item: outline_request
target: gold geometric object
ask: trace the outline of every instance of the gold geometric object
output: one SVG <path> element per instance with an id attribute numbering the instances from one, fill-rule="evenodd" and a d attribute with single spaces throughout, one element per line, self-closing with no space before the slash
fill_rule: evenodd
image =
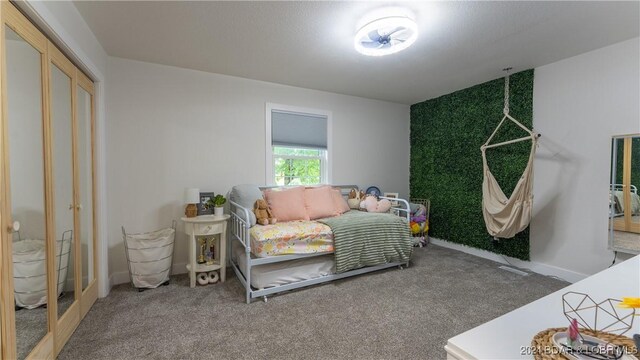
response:
<path id="1" fill-rule="evenodd" d="M 597 304 L 588 294 L 574 292 L 567 292 L 562 296 L 563 302 L 563 310 L 566 318 L 570 321 L 575 318 L 581 327 L 594 331 L 600 331 L 612 333 L 616 333 L 621 336 L 632 328 L 635 315 L 635 309 L 629 308 L 621 308 L 617 306 L 622 300 L 609 298 Z"/>

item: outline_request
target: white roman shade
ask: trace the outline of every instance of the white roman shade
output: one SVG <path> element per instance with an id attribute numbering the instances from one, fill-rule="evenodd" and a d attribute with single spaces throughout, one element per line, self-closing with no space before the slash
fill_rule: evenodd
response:
<path id="1" fill-rule="evenodd" d="M 327 116 L 290 112 L 278 110 L 272 110 L 271 116 L 272 126 L 272 145 L 278 146 L 327 149 Z"/>

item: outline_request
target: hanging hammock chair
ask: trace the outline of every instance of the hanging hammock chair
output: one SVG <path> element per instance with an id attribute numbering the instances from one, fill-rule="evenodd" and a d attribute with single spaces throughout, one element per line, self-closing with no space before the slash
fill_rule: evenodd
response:
<path id="1" fill-rule="evenodd" d="M 533 180 L 533 164 L 537 140 L 540 135 L 527 128 L 509 114 L 509 74 L 505 78 L 505 98 L 504 115 L 499 124 L 488 139 L 481 147 L 483 162 L 483 199 L 482 203 L 483 215 L 488 233 L 496 239 L 501 238 L 512 238 L 527 227 L 531 219 L 533 194 L 532 190 Z M 489 168 L 485 150 L 528 140 L 532 142 L 528 163 L 509 199 L 504 193 Z M 505 121 L 510 121 L 525 131 L 529 136 L 493 144 L 489 144 Z"/>

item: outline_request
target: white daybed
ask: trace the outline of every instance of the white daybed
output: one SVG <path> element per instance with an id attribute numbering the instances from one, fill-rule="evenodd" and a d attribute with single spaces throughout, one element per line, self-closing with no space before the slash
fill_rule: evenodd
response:
<path id="1" fill-rule="evenodd" d="M 252 209 L 240 205 L 231 197 L 230 201 L 231 229 L 230 233 L 231 241 L 229 248 L 229 257 L 232 268 L 245 289 L 246 301 L 248 305 L 252 299 L 261 297 L 267 302 L 267 295 L 330 281 L 392 267 L 398 267 L 409 266 L 409 260 L 403 261 L 391 261 L 371 266 L 362 267 L 343 272 L 337 273 L 331 230 L 328 226 L 329 237 L 323 229 L 316 229 L 317 236 L 313 253 L 277 254 L 277 251 L 265 251 L 264 247 L 275 248 L 269 245 L 263 246 L 252 235 L 252 228 L 249 221 Z M 391 208 L 396 220 L 399 216 L 406 221 L 406 229 L 409 243 L 411 239 L 408 228 L 409 218 L 409 204 L 405 199 L 388 199 L 398 205 Z M 327 226 L 311 220 L 310 224 L 300 223 L 294 224 L 301 227 L 308 226 Z M 355 186 L 332 186 L 341 190 L 343 195 Z M 378 241 L 386 241 L 384 233 L 380 235 L 368 234 Z M 255 225 L 259 228 L 253 229 L 254 236 L 258 230 L 263 230 L 260 225 Z M 261 191 L 270 187 L 260 187 Z"/>
<path id="2" fill-rule="evenodd" d="M 636 186 L 632 184 L 629 188 L 630 190 L 630 204 L 625 205 L 625 200 L 624 190 L 625 186 L 622 184 L 611 184 L 610 191 L 610 196 L 611 200 L 610 204 L 610 217 L 619 217 L 624 216 L 625 211 L 627 206 L 629 207 L 629 212 L 632 216 L 635 215 L 640 215 L 640 197 L 638 194 L 638 190 Z"/>

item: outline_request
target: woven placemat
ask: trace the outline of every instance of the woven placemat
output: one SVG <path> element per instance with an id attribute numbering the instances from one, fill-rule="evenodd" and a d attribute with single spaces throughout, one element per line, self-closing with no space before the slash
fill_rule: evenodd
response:
<path id="1" fill-rule="evenodd" d="M 533 339 L 532 339 L 530 352 L 536 360 L 540 360 L 557 359 L 564 360 L 568 358 L 559 353 L 559 349 L 554 344 L 552 338 L 557 332 L 566 332 L 568 328 L 551 328 L 542 331 L 535 335 Z M 599 331 L 593 331 L 586 329 L 581 329 L 579 333 L 596 337 L 604 341 L 610 342 L 616 345 L 626 347 L 627 354 L 633 355 L 637 357 L 639 356 L 638 351 L 633 340 L 625 336 Z"/>

